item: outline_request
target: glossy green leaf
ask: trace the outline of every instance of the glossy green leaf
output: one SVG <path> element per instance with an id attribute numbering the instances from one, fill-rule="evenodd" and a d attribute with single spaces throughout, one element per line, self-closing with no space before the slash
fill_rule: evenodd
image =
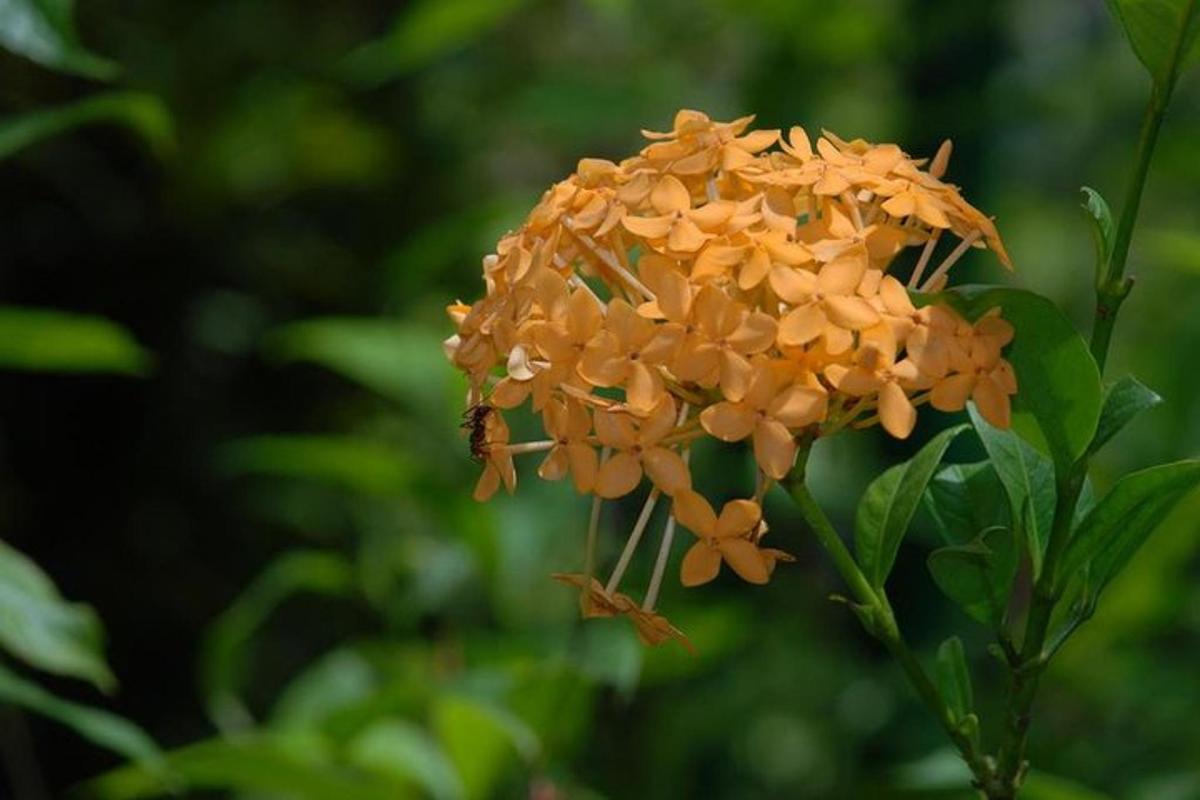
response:
<path id="1" fill-rule="evenodd" d="M 473 800 L 495 796 L 498 785 L 507 771 L 517 764 L 519 758 L 533 758 L 540 747 L 533 733 L 518 720 L 500 709 L 470 697 L 448 693 L 437 699 L 432 712 L 431 726 L 459 776 L 467 799 Z"/>
<path id="2" fill-rule="evenodd" d="M 340 554 L 315 550 L 299 550 L 284 554 L 271 563 L 215 622 L 206 637 L 203 652 L 202 675 L 211 715 L 221 726 L 235 728 L 244 726 L 249 720 L 248 713 L 238 698 L 248 665 L 254 635 L 275 609 L 285 600 L 297 593 L 311 593 L 339 597 L 351 595 L 356 585 L 353 566 Z"/>
<path id="3" fill-rule="evenodd" d="M 139 375 L 147 373 L 150 358 L 125 329 L 103 318 L 51 310 L 9 306 L 0 308 L 0 369 L 12 369 L 53 372 L 105 372 Z"/>
<path id="4" fill-rule="evenodd" d="M 369 774 L 335 762 L 327 747 L 317 740 L 246 734 L 233 739 L 210 739 L 164 754 L 170 780 L 142 766 L 128 766 L 106 773 L 84 785 L 82 796 L 104 800 L 132 800 L 180 794 L 179 789 L 187 789 L 181 796 L 195 796 L 204 791 L 233 791 L 297 800 L 399 800 L 418 797 L 392 780 Z"/>
<path id="5" fill-rule="evenodd" d="M 61 723 L 91 742 L 126 757 L 154 773 L 161 774 L 164 766 L 160 751 L 149 735 L 133 722 L 107 711 L 82 705 L 59 698 L 38 685 L 19 676 L 0 664 L 0 703 L 11 703 Z"/>
<path id="6" fill-rule="evenodd" d="M 1200 59 L 1200 47 L 1197 43 L 1200 36 L 1200 0 L 1108 0 L 1108 5 L 1124 30 L 1136 55 L 1149 72 L 1156 85 L 1169 94 L 1181 73 Z"/>
<path id="7" fill-rule="evenodd" d="M 435 800 L 459 800 L 465 796 L 465 791 L 453 766 L 442 749 L 425 730 L 407 721 L 391 719 L 373 724 L 355 737 L 347 746 L 347 757 L 351 763 L 365 770 L 390 777 L 423 790 L 423 794 Z"/>
<path id="8" fill-rule="evenodd" d="M 959 637 L 953 636 L 943 641 L 937 650 L 936 671 L 940 691 L 948 706 L 954 714 L 956 720 L 962 720 L 974 712 L 974 699 L 970 676 L 963 645 Z"/>
<path id="9" fill-rule="evenodd" d="M 1099 283 L 1101 273 L 1108 263 L 1111 254 L 1115 232 L 1115 225 L 1110 208 L 1105 199 L 1094 189 L 1084 186 L 1080 189 L 1084 197 L 1082 207 L 1089 216 L 1091 223 L 1096 245 L 1096 257 L 1097 283 Z"/>
<path id="10" fill-rule="evenodd" d="M 998 527 L 987 530 L 971 543 L 938 549 L 931 553 L 928 560 L 929 570 L 940 589 L 974 619 L 995 628 L 1002 625 L 1018 563 L 1018 552 L 1015 535 L 1009 529 Z"/>
<path id="11" fill-rule="evenodd" d="M 943 465 L 930 482 L 923 499 L 924 506 L 944 542 L 951 545 L 964 544 L 974 538 L 987 527 L 1011 524 L 1009 506 L 1004 488 L 991 462 L 987 460 L 975 463 Z"/>
<path id="12" fill-rule="evenodd" d="M 1106 388 L 1102 409 L 1096 433 L 1090 448 L 1090 452 L 1096 452 L 1140 413 L 1161 404 L 1162 399 L 1157 393 L 1145 386 L 1132 376 L 1125 376 Z"/>
<path id="13" fill-rule="evenodd" d="M 111 690 L 116 682 L 105 661 L 103 650 L 103 629 L 99 618 L 90 606 L 65 601 L 49 577 L 31 560 L 0 540 L 0 647 L 34 667 L 53 673 L 87 680 L 105 691 Z"/>
<path id="14" fill-rule="evenodd" d="M 226 475 L 253 475 L 305 479 L 323 482 L 371 495 L 392 495 L 405 487 L 413 477 L 414 467 L 395 449 L 378 442 L 354 437 L 309 435 L 277 436 L 266 435 L 243 438 L 223 444 L 217 450 L 215 457 L 218 469 Z"/>
<path id="15" fill-rule="evenodd" d="M 1102 498 L 1080 523 L 1063 556 L 1060 579 L 1064 581 L 1085 568 L 1089 570 L 1090 591 L 1096 595 L 1116 576 L 1175 506 L 1200 483 L 1200 460 L 1187 460 L 1153 467 L 1127 475 L 1117 482 L 1106 496 Z"/>
<path id="16" fill-rule="evenodd" d="M 347 55 L 340 67 L 341 74 L 349 81 L 366 86 L 374 86 L 395 79 L 469 44 L 487 34 L 525 4 L 526 0 L 422 0 L 407 6 L 396 21 L 391 31 L 381 39 L 363 45 Z"/>
<path id="17" fill-rule="evenodd" d="M 882 588 L 893 565 L 900 545 L 928 483 L 953 439 L 967 429 L 967 425 L 959 425 L 937 434 L 910 460 L 887 470 L 868 486 L 858 506 L 855 523 L 856 554 L 860 565 L 873 586 Z"/>
<path id="18" fill-rule="evenodd" d="M 93 54 L 83 47 L 78 38 L 73 21 L 73 0 L 0 0 L 0 47 L 21 55 L 52 69 L 101 80 L 112 79 L 119 71 L 118 65 L 109 60 Z"/>
<path id="19" fill-rule="evenodd" d="M 1016 372 L 1019 388 L 1013 404 L 1013 429 L 1031 443 L 1051 456 L 1059 472 L 1064 474 L 1092 441 L 1099 416 L 1102 394 L 1099 371 L 1086 343 L 1054 303 L 1046 298 L 1024 290 L 983 286 L 965 286 L 918 299 L 926 303 L 939 299 L 951 304 L 972 321 L 992 308 L 1001 307 L 1002 316 L 1015 327 L 1015 337 L 1004 353 Z"/>
<path id="20" fill-rule="evenodd" d="M 1035 576 L 1040 575 L 1043 556 L 1048 542 L 1057 500 L 1054 467 L 1051 461 L 1023 439 L 1011 431 L 997 429 L 981 417 L 973 403 L 968 407 L 972 422 L 1009 500 L 1010 517 L 1030 556 Z"/>
<path id="21" fill-rule="evenodd" d="M 174 145 L 173 121 L 167 109 L 157 97 L 145 93 L 121 91 L 95 94 L 71 103 L 8 116 L 0 119 L 0 159 L 6 158 L 45 139 L 87 124 L 108 123 L 124 125 L 142 137 L 156 154 L 163 155 L 170 152 Z"/>

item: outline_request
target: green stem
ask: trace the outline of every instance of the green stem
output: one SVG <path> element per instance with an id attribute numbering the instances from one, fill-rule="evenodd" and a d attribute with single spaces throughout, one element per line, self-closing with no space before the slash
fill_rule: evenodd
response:
<path id="1" fill-rule="evenodd" d="M 1102 276 L 1097 287 L 1097 300 L 1091 339 L 1091 351 L 1099 368 L 1103 373 L 1118 310 L 1132 287 L 1132 279 L 1125 279 L 1125 269 L 1145 183 L 1167 104 L 1168 95 L 1155 84 L 1142 119 L 1134 167 L 1127 187 L 1120 220 L 1107 263 L 1107 270 Z"/>
<path id="2" fill-rule="evenodd" d="M 1033 705 L 1041 676 L 1049 657 L 1046 646 L 1052 614 L 1062 594 L 1062 581 L 1058 574 L 1058 562 L 1070 539 L 1075 512 L 1088 470 L 1089 461 L 1086 453 L 1058 480 L 1055 515 L 1041 574 L 1035 586 L 1018 663 L 1012 665 L 1005 730 L 997 761 L 997 773 L 1005 793 L 994 795 L 999 798 L 1017 797 L 1027 767 L 1025 755 Z M 1126 264 L 1146 179 L 1170 94 L 1155 83 L 1143 117 L 1135 159 L 1111 252 L 1096 288 L 1097 297 L 1090 349 L 1099 369 L 1103 373 L 1118 312 L 1132 285 L 1132 280 L 1125 277 Z"/>
<path id="3" fill-rule="evenodd" d="M 991 762 L 979 752 L 976 742 L 955 716 L 901 633 L 893 612 L 881 587 L 872 587 L 843 541 L 806 486 L 804 476 L 807 453 L 805 449 L 796 468 L 781 483 L 795 502 L 803 517 L 824 549 L 829 553 L 835 566 L 857 601 L 853 607 L 868 632 L 878 639 L 899 662 L 910 682 L 928 709 L 940 723 L 974 774 L 978 786 L 983 787 L 992 783 L 994 778 Z"/>

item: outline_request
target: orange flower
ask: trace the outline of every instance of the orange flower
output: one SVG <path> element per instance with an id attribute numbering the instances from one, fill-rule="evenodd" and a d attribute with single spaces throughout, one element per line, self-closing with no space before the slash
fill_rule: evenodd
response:
<path id="1" fill-rule="evenodd" d="M 572 398 L 561 401 L 553 399 L 545 408 L 543 418 L 545 430 L 554 439 L 554 444 L 537 472 L 545 480 L 558 480 L 570 472 L 577 490 L 582 493 L 590 492 L 595 483 L 598 467 L 598 458 L 595 448 L 585 440 L 593 427 L 587 408 Z"/>
<path id="2" fill-rule="evenodd" d="M 588 342 L 578 363 L 578 373 L 592 385 L 604 387 L 623 385 L 626 389 L 628 406 L 643 413 L 654 407 L 663 396 L 664 387 L 662 378 L 656 367 L 669 363 L 678 348 L 683 331 L 676 326 L 658 325 L 639 315 L 628 302 L 614 298 L 609 304 L 604 328 Z"/>
<path id="3" fill-rule="evenodd" d="M 724 401 L 708 407 L 699 416 L 705 430 L 717 438 L 728 442 L 739 441 L 752 435 L 755 458 L 764 473 L 775 480 L 783 479 L 795 461 L 796 445 L 791 431 L 822 420 L 826 413 L 827 395 L 823 388 L 795 382 L 783 389 L 778 376 L 779 365 L 763 360 L 754 365 L 747 392 L 741 401 Z"/>
<path id="4" fill-rule="evenodd" d="M 853 346 L 853 332 L 873 325 L 881 319 L 874 307 L 856 292 L 867 273 L 868 261 L 866 247 L 861 244 L 851 244 L 838 256 L 822 266 L 816 274 L 804 269 L 774 267 L 770 274 L 770 285 L 780 298 L 795 307 L 779 322 L 778 342 L 785 346 L 803 346 L 823 336 L 827 352 L 837 355 Z"/>
<path id="5" fill-rule="evenodd" d="M 487 500 L 492 496 L 502 483 L 510 494 L 516 489 L 516 475 L 509 447 L 510 431 L 499 411 L 485 412 L 483 420 L 484 434 L 481 448 L 485 463 L 485 468 L 477 483 L 474 493 L 474 498 L 479 501 Z"/>
<path id="6" fill-rule="evenodd" d="M 718 517 L 709 503 L 697 493 L 685 490 L 676 495 L 672 512 L 680 524 L 692 531 L 699 539 L 685 554 L 681 567 L 681 580 L 684 586 L 693 587 L 709 582 L 718 575 L 722 561 L 749 583 L 762 584 L 768 583 L 774 563 L 768 564 L 768 557 L 763 555 L 753 537 L 762 520 L 761 509 L 757 503 L 749 500 L 734 500 L 726 503 Z"/>
<path id="7" fill-rule="evenodd" d="M 680 490 L 691 486 L 691 478 L 687 465 L 679 454 L 660 443 L 675 428 L 676 406 L 670 396 L 664 395 L 648 416 L 640 420 L 627 412 L 596 410 L 595 419 L 596 433 L 601 443 L 613 449 L 614 453 L 600 466 L 594 488 L 596 495 L 605 498 L 623 497 L 637 487 L 645 473 L 664 494 L 673 495 Z"/>

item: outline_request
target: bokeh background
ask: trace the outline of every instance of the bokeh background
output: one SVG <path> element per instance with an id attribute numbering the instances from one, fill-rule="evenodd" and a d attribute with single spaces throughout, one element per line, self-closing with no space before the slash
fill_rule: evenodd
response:
<path id="1" fill-rule="evenodd" d="M 728 578 L 691 592 L 668 584 L 660 604 L 700 651 L 644 650 L 621 621 L 578 622 L 574 594 L 547 576 L 579 567 L 588 505 L 566 485 L 542 484 L 525 463 L 518 493 L 481 506 L 469 499 L 476 472 L 457 429 L 464 387 L 441 357 L 445 303 L 479 295 L 479 259 L 580 156 L 619 158 L 641 147 L 638 128 L 666 129 L 678 107 L 701 108 L 720 120 L 754 112 L 763 128 L 793 125 L 898 142 L 913 154 L 931 154 L 946 136 L 956 143 L 949 175 L 979 207 L 995 214 L 1018 271 L 1005 276 L 985 251 L 969 254 L 957 280 L 1008 281 L 1052 295 L 1083 330 L 1090 323 L 1092 242 L 1077 190 L 1086 183 L 1119 201 L 1148 82 L 1100 0 L 850 0 L 427 0 L 408 4 L 255 0 L 156 3 L 91 0 L 75 8 L 79 39 L 121 71 L 86 78 L 0 52 L 0 303 L 94 314 L 122 326 L 147 355 L 117 346 L 115 374 L 33 364 L 0 371 L 0 537 L 41 564 L 68 598 L 92 604 L 103 619 L 119 688 L 108 697 L 75 680 L 38 677 L 57 694 L 133 718 L 165 748 L 191 747 L 191 797 L 871 798 L 967 796 L 944 742 L 894 666 L 831 594 L 838 580 L 782 496 L 768 501 L 775 543 L 799 556 L 761 590 Z M 1046 677 L 1033 728 L 1034 800 L 1200 799 L 1200 497 L 1164 524 Z M 1182 81 L 1151 172 L 1130 266 L 1138 284 L 1122 315 L 1108 375 L 1131 372 L 1166 398 L 1098 458 L 1095 478 L 1200 452 L 1200 79 Z M 9 709 L 0 716 L 0 797 L 50 799 L 122 762 L 59 724 Z M 986 633 L 939 595 L 923 564 L 932 540 L 917 526 L 892 578 L 894 605 L 911 638 L 926 656 L 948 630 L 967 640 L 980 697 L 995 697 L 1001 670 L 985 651 Z M 840 438 L 819 452 L 815 490 L 846 530 L 864 484 L 910 450 L 874 431 Z M 750 485 L 748 461 L 738 449 L 712 447 L 696 453 L 698 482 L 734 494 Z M 604 549 L 611 559 L 637 508 L 622 504 L 605 518 Z M 110 105 L 46 125 L 40 112 L 102 95 Z M 154 796 L 129 770 L 107 784 L 108 797 Z M 928 415 L 914 442 L 945 423 Z M 635 588 L 650 574 L 645 562 L 631 571 Z M 0 2 L 3 26 L 20 2 Z"/>

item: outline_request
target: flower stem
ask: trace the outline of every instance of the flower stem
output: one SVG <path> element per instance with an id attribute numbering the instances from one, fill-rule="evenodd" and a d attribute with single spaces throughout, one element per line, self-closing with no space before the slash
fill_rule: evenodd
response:
<path id="1" fill-rule="evenodd" d="M 1041 575 L 1035 585 L 1018 662 L 1011 665 L 1005 729 L 997 764 L 1000 782 L 1005 793 L 995 795 L 1000 798 L 1016 798 L 1028 765 L 1025 759 L 1029 726 L 1040 677 L 1050 656 L 1045 649 L 1052 614 L 1063 592 L 1057 565 L 1070 539 L 1075 512 L 1088 470 L 1089 456 L 1085 453 L 1057 481 L 1055 514 Z M 1097 286 L 1097 298 L 1090 348 L 1099 370 L 1103 374 L 1118 310 L 1132 287 L 1132 280 L 1125 277 L 1125 268 L 1148 171 L 1170 94 L 1154 84 L 1141 125 L 1134 166 L 1127 189 L 1115 238 Z M 1061 636 L 1054 647 L 1062 644 Z"/>
<path id="2" fill-rule="evenodd" d="M 867 631 L 881 642 L 899 663 L 922 701 L 942 726 L 975 776 L 976 786 L 989 786 L 994 780 L 993 763 L 980 752 L 974 739 L 958 721 L 903 636 L 883 590 L 872 587 L 843 541 L 806 486 L 804 476 L 808 452 L 806 447 L 801 453 L 797 466 L 781 483 L 793 500 L 820 543 L 832 558 L 835 566 L 857 601 L 852 607 Z"/>

